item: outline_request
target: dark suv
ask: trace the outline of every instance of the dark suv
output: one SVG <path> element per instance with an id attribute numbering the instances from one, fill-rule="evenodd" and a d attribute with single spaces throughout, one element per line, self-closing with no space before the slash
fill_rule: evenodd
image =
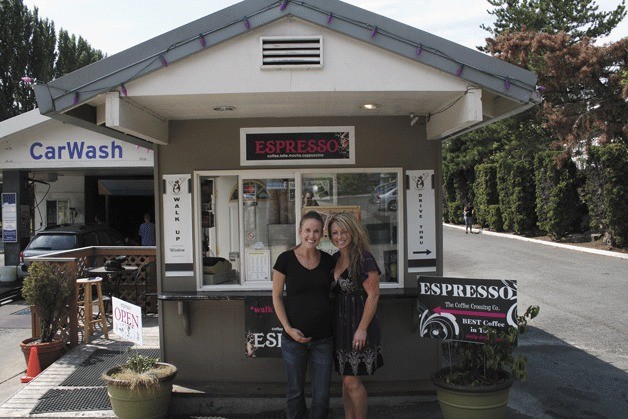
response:
<path id="1" fill-rule="evenodd" d="M 24 277 L 28 275 L 28 266 L 30 262 L 24 260 L 27 258 L 65 250 L 73 249 L 92 246 L 124 246 L 125 242 L 121 234 L 112 228 L 105 225 L 70 225 L 51 228 L 40 232 L 35 236 L 20 254 L 17 272 L 18 277 Z"/>

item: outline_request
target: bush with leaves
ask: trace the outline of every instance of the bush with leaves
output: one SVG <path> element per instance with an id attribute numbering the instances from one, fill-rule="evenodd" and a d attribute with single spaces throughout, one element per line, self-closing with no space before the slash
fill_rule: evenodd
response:
<path id="1" fill-rule="evenodd" d="M 484 386 L 498 384 L 505 380 L 503 371 L 507 371 L 516 379 L 523 380 L 527 379 L 527 359 L 519 353 L 516 357 L 514 352 L 516 348 L 519 335 L 527 332 L 528 328 L 527 322 L 537 316 L 540 310 L 539 306 L 530 306 L 523 315 L 517 317 L 517 327 L 510 327 L 508 331 L 499 333 L 494 329 L 488 328 L 487 339 L 484 343 L 461 341 L 448 341 L 443 343 L 443 348 L 446 358 L 452 359 L 452 365 L 442 370 L 441 377 L 446 383 L 464 386 Z"/>
<path id="2" fill-rule="evenodd" d="M 475 195 L 474 204 L 476 212 L 476 222 L 482 227 L 483 227 L 489 224 L 489 211 L 490 207 L 499 203 L 499 200 L 497 192 L 497 164 L 483 164 L 476 166 L 475 171 L 474 194 Z"/>
<path id="3" fill-rule="evenodd" d="M 39 318 L 41 331 L 40 342 L 51 342 L 68 318 L 69 308 L 69 300 L 73 293 L 74 278 L 69 269 L 42 262 L 32 262 L 29 267 L 29 275 L 23 280 L 22 295 L 28 304 L 33 306 Z"/>

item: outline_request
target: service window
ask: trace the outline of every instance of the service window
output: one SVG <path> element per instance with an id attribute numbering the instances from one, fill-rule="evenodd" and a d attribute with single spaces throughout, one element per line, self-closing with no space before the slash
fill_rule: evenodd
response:
<path id="1" fill-rule="evenodd" d="M 326 221 L 336 212 L 351 211 L 362 221 L 370 238 L 373 252 L 382 271 L 381 281 L 384 286 L 399 286 L 400 256 L 404 254 L 400 246 L 402 242 L 398 226 L 402 225 L 402 194 L 397 195 L 397 183 L 401 182 L 401 169 L 335 170 L 318 169 L 310 171 L 302 170 L 278 171 L 199 172 L 195 174 L 195 206 L 196 240 L 199 289 L 225 289 L 234 287 L 245 287 L 253 289 L 272 289 L 272 266 L 280 253 L 293 247 L 298 243 L 297 223 L 307 210 L 317 210 Z M 321 242 L 321 249 L 330 253 L 338 251 L 326 237 Z"/>

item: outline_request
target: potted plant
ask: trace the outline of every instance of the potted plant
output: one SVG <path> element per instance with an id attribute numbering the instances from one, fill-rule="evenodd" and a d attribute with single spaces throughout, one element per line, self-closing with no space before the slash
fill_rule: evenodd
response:
<path id="1" fill-rule="evenodd" d="M 510 387 L 515 379 L 525 380 L 527 378 L 526 359 L 520 354 L 515 356 L 514 352 L 519 335 L 527 332 L 527 321 L 537 316 L 539 312 L 539 306 L 530 306 L 522 316 L 517 316 L 518 327 L 511 327 L 505 332 L 498 333 L 493 329 L 488 329 L 487 340 L 483 343 L 460 341 L 444 343 L 445 356 L 451 360 L 451 365 L 441 369 L 432 375 L 432 382 L 436 386 L 438 398 L 444 418 L 504 418 L 506 413 Z"/>
<path id="2" fill-rule="evenodd" d="M 107 386 L 109 398 L 115 415 L 121 418 L 157 418 L 167 416 L 169 403 L 174 379 L 178 369 L 172 364 L 161 362 L 157 359 L 141 355 L 136 351 L 128 359 L 126 364 L 113 367 L 105 372 L 102 377 Z"/>
<path id="3" fill-rule="evenodd" d="M 27 365 L 32 347 L 36 345 L 40 363 L 41 370 L 46 368 L 61 356 L 65 348 L 65 343 L 58 333 L 62 326 L 67 322 L 69 310 L 70 299 L 73 295 L 73 276 L 69 269 L 41 262 L 33 262 L 29 269 L 29 275 L 23 280 L 22 296 L 35 312 L 39 321 L 39 336 L 26 339 L 20 343 Z"/>

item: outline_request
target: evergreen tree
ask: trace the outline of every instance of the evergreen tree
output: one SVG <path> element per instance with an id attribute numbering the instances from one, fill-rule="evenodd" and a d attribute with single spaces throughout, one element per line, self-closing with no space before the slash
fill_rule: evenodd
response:
<path id="1" fill-rule="evenodd" d="M 622 20 L 626 16 L 625 0 L 614 10 L 607 12 L 600 12 L 594 0 L 487 0 L 495 9 L 487 11 L 496 18 L 493 28 L 482 24 L 481 27 L 489 32 L 494 37 L 508 32 L 515 33 L 524 31 L 554 34 L 561 32 L 569 34 L 572 43 L 578 42 L 585 38 L 596 38 L 607 36 Z"/>
<path id="2" fill-rule="evenodd" d="M 29 77 L 42 82 L 46 82 L 103 58 L 102 52 L 94 49 L 81 37 L 70 36 L 66 31 L 61 31 L 58 46 L 54 23 L 40 18 L 37 7 L 31 13 L 21 0 L 0 0 L 0 121 L 30 110 L 36 107 L 34 94 L 29 84 L 22 81 L 22 77 Z"/>

